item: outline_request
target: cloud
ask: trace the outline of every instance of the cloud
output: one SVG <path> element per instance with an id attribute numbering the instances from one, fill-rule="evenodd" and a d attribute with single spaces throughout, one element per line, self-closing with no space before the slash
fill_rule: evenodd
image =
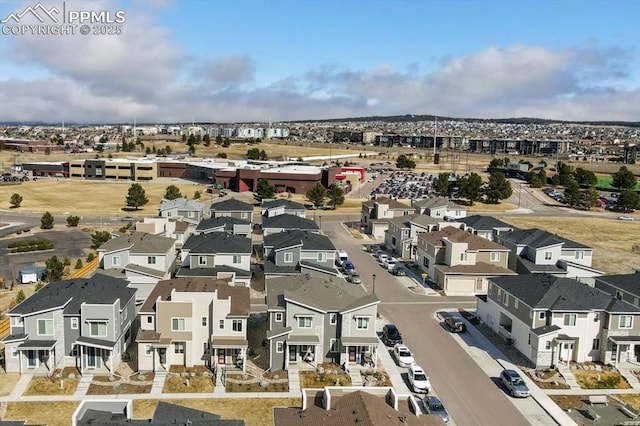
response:
<path id="1" fill-rule="evenodd" d="M 90 123 L 131 122 L 134 116 L 140 122 L 189 122 L 193 120 L 215 122 L 312 119 L 395 114 L 434 114 L 458 117 L 490 118 L 524 116 L 571 120 L 637 120 L 640 115 L 640 89 L 632 79 L 634 51 L 620 46 L 604 47 L 593 45 L 561 49 L 521 45 L 487 48 L 465 56 L 432 58 L 428 72 L 411 59 L 399 69 L 383 63 L 369 69 L 349 69 L 338 63 L 318 64 L 305 72 L 293 72 L 267 84 L 257 85 L 260 68 L 249 55 L 232 55 L 197 59 L 173 41 L 171 31 L 159 23 L 158 14 L 172 6 L 170 2 L 154 8 L 144 8 L 133 2 L 134 9 L 128 9 L 122 36 L 3 36 L 0 67 L 0 119 L 8 121 L 86 122 Z M 24 77 L 11 73 L 12 68 L 39 70 Z M 110 8 L 112 2 L 91 3 L 91 9 Z"/>

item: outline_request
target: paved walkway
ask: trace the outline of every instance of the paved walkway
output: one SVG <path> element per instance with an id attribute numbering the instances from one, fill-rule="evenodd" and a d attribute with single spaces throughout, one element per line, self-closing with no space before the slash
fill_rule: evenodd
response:
<path id="1" fill-rule="evenodd" d="M 153 379 L 152 387 L 150 393 L 151 395 L 156 396 L 161 395 L 164 387 L 164 384 L 166 376 L 166 372 L 156 372 L 154 376 L 154 381 Z"/>
<path id="2" fill-rule="evenodd" d="M 74 395 L 80 397 L 86 395 L 86 394 L 94 376 L 91 374 L 85 374 L 80 377 L 80 380 L 76 388 Z"/>
<path id="3" fill-rule="evenodd" d="M 302 394 L 301 393 L 300 380 L 299 370 L 295 368 L 289 368 L 288 370 L 289 386 L 289 393 L 294 393 L 298 395 Z"/>
<path id="4" fill-rule="evenodd" d="M 627 381 L 632 388 L 636 390 L 640 390 L 640 382 L 637 376 L 632 372 L 640 369 L 637 365 L 634 365 L 627 362 L 620 362 L 616 367 L 620 373 Z"/>
<path id="5" fill-rule="evenodd" d="M 390 378 L 392 385 L 399 394 L 412 394 L 408 387 L 393 359 L 389 353 L 389 349 L 380 341 L 378 348 L 378 361 L 382 366 Z"/>
<path id="6" fill-rule="evenodd" d="M 20 378 L 16 384 L 13 391 L 11 395 L 15 395 L 16 397 L 20 397 L 23 395 L 27 388 L 34 375 L 32 374 L 24 373 L 26 374 L 22 374 Z"/>
<path id="7" fill-rule="evenodd" d="M 563 377 L 568 386 L 573 390 L 577 390 L 582 389 L 575 378 L 574 374 L 569 367 L 562 363 L 557 363 L 556 367 L 558 371 Z"/>

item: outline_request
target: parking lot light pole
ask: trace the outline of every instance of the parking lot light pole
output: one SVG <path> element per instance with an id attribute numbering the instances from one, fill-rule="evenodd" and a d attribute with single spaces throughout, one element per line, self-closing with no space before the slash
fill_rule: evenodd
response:
<path id="1" fill-rule="evenodd" d="M 372 280 L 373 286 L 372 291 L 375 296 L 375 284 L 376 276 L 375 272 L 372 276 Z"/>

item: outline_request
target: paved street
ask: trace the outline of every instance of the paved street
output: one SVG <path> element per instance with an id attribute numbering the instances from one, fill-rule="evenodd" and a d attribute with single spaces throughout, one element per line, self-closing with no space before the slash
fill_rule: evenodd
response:
<path id="1" fill-rule="evenodd" d="M 380 314 L 392 322 L 397 324 L 404 336 L 404 340 L 414 353 L 416 360 L 429 373 L 436 394 L 442 399 L 457 425 L 527 425 L 531 422 L 517 409 L 515 404 L 524 405 L 528 409 L 533 401 L 513 401 L 496 383 L 495 378 L 489 378 L 473 359 L 435 319 L 435 313 L 441 310 L 454 309 L 458 307 L 475 307 L 475 299 L 467 297 L 445 297 L 420 295 L 400 284 L 397 279 L 379 266 L 370 254 L 362 250 L 362 244 L 368 241 L 354 239 L 344 228 L 341 222 L 346 218 L 335 215 L 323 218 L 323 230 L 333 241 L 336 247 L 345 249 L 361 274 L 368 292 L 373 290 L 372 274 L 376 273 L 375 292 L 382 301 L 379 307 Z"/>

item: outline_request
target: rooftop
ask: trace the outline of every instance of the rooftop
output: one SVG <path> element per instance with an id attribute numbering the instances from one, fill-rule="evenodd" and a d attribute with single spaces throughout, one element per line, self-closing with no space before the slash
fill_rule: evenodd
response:
<path id="1" fill-rule="evenodd" d="M 471 233 L 451 226 L 447 226 L 439 231 L 428 233 L 422 233 L 418 235 L 418 238 L 426 241 L 434 246 L 443 247 L 444 245 L 443 240 L 447 239 L 453 242 L 460 243 L 467 243 L 469 250 L 501 250 L 506 251 L 508 249 L 496 243 Z"/>
<path id="2" fill-rule="evenodd" d="M 111 252 L 129 249 L 130 254 L 165 254 L 175 246 L 176 240 L 171 238 L 161 236 L 147 233 L 134 232 L 130 235 L 126 235 L 110 239 L 97 249 L 100 252 Z"/>

